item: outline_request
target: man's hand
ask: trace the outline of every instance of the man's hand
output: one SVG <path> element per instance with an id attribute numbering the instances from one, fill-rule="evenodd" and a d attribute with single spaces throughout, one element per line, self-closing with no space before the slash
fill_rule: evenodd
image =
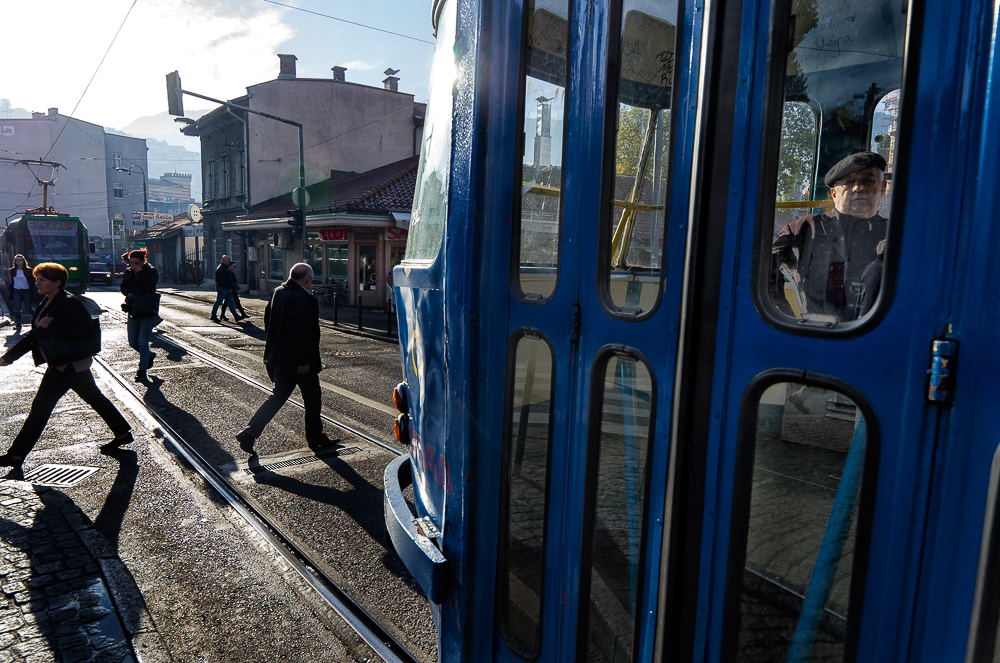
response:
<path id="1" fill-rule="evenodd" d="M 43 329 L 46 329 L 53 320 L 52 316 L 46 315 L 41 318 L 34 323 L 34 325 Z"/>
<path id="2" fill-rule="evenodd" d="M 297 367 L 297 374 L 308 374 L 309 372 L 309 368 L 310 368 L 309 364 L 305 364 L 307 365 L 302 365 Z"/>

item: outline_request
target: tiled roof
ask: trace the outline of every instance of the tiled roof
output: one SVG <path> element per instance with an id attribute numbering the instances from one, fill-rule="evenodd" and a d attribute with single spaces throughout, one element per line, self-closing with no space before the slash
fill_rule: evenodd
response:
<path id="1" fill-rule="evenodd" d="M 413 156 L 346 179 L 336 180 L 326 180 L 307 187 L 310 200 L 306 214 L 328 213 L 348 211 L 367 212 L 409 211 L 412 207 L 419 156 Z M 289 194 L 251 207 L 252 211 L 242 218 L 248 220 L 272 218 L 283 216 L 292 208 Z"/>

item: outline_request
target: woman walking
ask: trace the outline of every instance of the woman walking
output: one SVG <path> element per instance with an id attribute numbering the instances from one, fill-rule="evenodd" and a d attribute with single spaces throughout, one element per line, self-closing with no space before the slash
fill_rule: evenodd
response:
<path id="1" fill-rule="evenodd" d="M 55 263 L 43 263 L 34 268 L 33 273 L 39 293 L 45 298 L 34 313 L 31 330 L 12 348 L 0 358 L 0 366 L 6 366 L 30 351 L 36 366 L 44 363 L 48 364 L 26 420 L 7 452 L 0 456 L 0 466 L 12 468 L 8 478 L 23 478 L 22 464 L 37 442 L 57 402 L 70 388 L 99 414 L 115 435 L 114 439 L 101 447 L 103 452 L 133 442 L 130 424 L 97 386 L 90 368 L 93 355 L 100 351 L 100 340 L 88 311 L 78 299 L 64 290 L 69 275 L 65 267 Z"/>
<path id="2" fill-rule="evenodd" d="M 10 273 L 13 290 L 13 315 L 15 327 L 15 333 L 20 333 L 22 325 L 22 307 L 26 309 L 30 316 L 33 312 L 31 302 L 32 289 L 35 285 L 35 278 L 28 266 L 26 260 L 23 255 L 17 254 L 14 258 Z"/>
<path id="3" fill-rule="evenodd" d="M 138 382 L 147 379 L 147 370 L 152 367 L 156 354 L 151 352 L 149 345 L 151 333 L 156 322 L 158 311 L 158 299 L 154 297 L 158 280 L 158 274 L 155 268 L 146 261 L 146 249 L 142 248 L 123 255 L 123 260 L 127 263 L 128 269 L 125 274 L 120 289 L 126 299 L 121 308 L 128 313 L 127 329 L 129 345 L 139 353 L 139 365 L 135 378 Z M 156 301 L 155 307 L 150 305 L 150 301 Z"/>

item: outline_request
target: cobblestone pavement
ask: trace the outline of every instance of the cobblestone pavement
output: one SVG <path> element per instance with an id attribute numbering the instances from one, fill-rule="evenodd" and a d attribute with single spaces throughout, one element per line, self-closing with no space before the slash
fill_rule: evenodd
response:
<path id="1" fill-rule="evenodd" d="M 101 569 L 121 566 L 119 559 L 101 554 L 103 538 L 69 497 L 59 491 L 19 481 L 4 480 L 0 485 L 0 592 L 0 662 L 17 661 L 36 663 L 59 661 L 66 663 L 114 663 L 136 660 L 131 636 L 145 636 L 139 647 L 144 661 L 167 660 L 161 653 L 154 653 L 155 631 L 130 631 L 128 636 L 116 610 L 115 601 L 142 601 L 128 573 L 114 573 L 108 582 Z"/>

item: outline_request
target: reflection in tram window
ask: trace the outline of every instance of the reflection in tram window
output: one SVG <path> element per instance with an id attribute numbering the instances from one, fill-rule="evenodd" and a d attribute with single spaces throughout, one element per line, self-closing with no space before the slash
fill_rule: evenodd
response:
<path id="1" fill-rule="evenodd" d="M 794 30 L 786 64 L 781 132 L 776 171 L 773 233 L 763 234 L 772 240 L 768 291 L 771 305 L 786 318 L 827 328 L 868 315 L 881 288 L 888 212 L 888 183 L 894 163 L 906 20 L 905 4 L 891 10 L 885 3 L 858 4 L 827 0 L 793 0 L 790 17 Z"/>
<path id="2" fill-rule="evenodd" d="M 605 211 L 609 218 L 606 232 L 610 233 L 608 281 L 606 285 L 613 305 L 621 312 L 635 314 L 650 311 L 656 304 L 660 295 L 668 186 L 668 159 L 670 143 L 670 109 L 675 77 L 674 65 L 677 15 L 677 3 L 624 0 L 621 12 L 622 17 L 617 104 L 617 128 L 608 143 L 615 151 L 606 157 L 609 169 L 613 166 L 613 179 Z"/>
<path id="3" fill-rule="evenodd" d="M 592 519 L 585 545 L 589 545 L 589 569 L 585 567 L 581 585 L 582 617 L 586 619 L 584 659 L 588 661 L 632 661 L 636 636 L 636 609 L 641 599 L 642 555 L 647 479 L 646 465 L 652 432 L 653 386 L 650 373 L 645 364 L 628 355 L 611 355 L 602 371 L 594 370 L 595 380 L 600 379 L 600 390 L 595 393 L 593 407 L 600 408 L 599 437 L 591 441 L 590 457 L 588 461 L 588 517 Z"/>
<path id="4" fill-rule="evenodd" d="M 742 590 L 738 661 L 843 661 L 857 524 L 858 507 L 866 443 L 866 421 L 853 401 L 837 392 L 794 383 L 778 383 L 764 392 L 757 409 L 756 436 L 753 445 L 753 469 Z"/>
<path id="5" fill-rule="evenodd" d="M 515 350 L 513 371 L 507 371 L 513 377 L 510 415 L 504 448 L 506 505 L 505 534 L 500 535 L 503 545 L 497 609 L 498 617 L 509 647 L 526 658 L 539 650 L 541 641 L 542 586 L 544 566 L 546 513 L 552 424 L 553 355 L 549 345 L 539 338 L 526 335 L 519 339 Z"/>
<path id="6" fill-rule="evenodd" d="M 568 23 L 569 5 L 568 0 L 528 1 L 525 5 L 526 38 L 523 56 L 523 89 L 520 114 L 523 118 L 522 139 L 522 162 L 515 189 L 519 212 L 515 217 L 519 240 L 517 248 L 518 277 L 516 283 L 520 296 L 527 301 L 539 303 L 549 298 L 555 290 L 558 275 L 560 230 L 562 221 L 563 137 L 568 69 L 567 56 L 569 49 Z"/>

